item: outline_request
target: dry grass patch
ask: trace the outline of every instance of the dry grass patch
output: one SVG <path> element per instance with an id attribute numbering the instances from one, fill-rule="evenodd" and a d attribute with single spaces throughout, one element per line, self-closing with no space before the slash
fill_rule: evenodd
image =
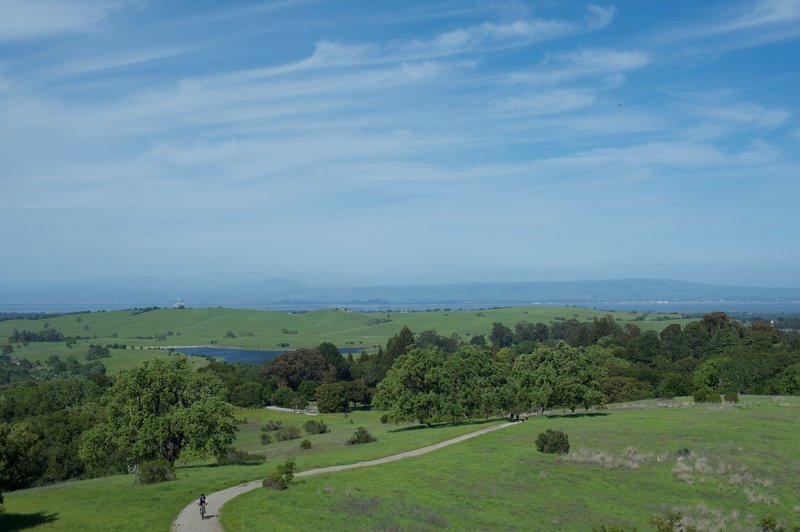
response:
<path id="1" fill-rule="evenodd" d="M 607 468 L 617 468 L 638 469 L 640 466 L 653 460 L 655 453 L 642 453 L 633 447 L 627 447 L 620 456 L 609 452 L 580 449 L 567 455 L 562 457 L 562 460 L 573 463 L 598 465 Z"/>
<path id="2" fill-rule="evenodd" d="M 720 532 L 730 530 L 738 530 L 752 528 L 752 516 L 748 516 L 744 519 L 745 523 L 739 510 L 734 510 L 728 513 L 720 510 L 710 508 L 703 504 L 699 504 L 694 506 L 680 506 L 672 507 L 671 511 L 681 515 L 680 524 L 680 530 L 686 530 L 693 526 L 695 530 L 710 532 Z"/>

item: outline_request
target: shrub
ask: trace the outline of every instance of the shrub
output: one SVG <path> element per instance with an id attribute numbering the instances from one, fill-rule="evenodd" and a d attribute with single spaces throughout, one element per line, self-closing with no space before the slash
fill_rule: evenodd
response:
<path id="1" fill-rule="evenodd" d="M 734 404 L 738 403 L 739 401 L 738 393 L 734 391 L 727 391 L 724 396 L 724 398 L 727 403 Z"/>
<path id="2" fill-rule="evenodd" d="M 763 518 L 759 521 L 758 526 L 762 532 L 770 532 L 774 531 L 783 530 L 783 528 L 778 525 L 777 521 L 774 517 L 770 516 L 770 517 Z"/>
<path id="3" fill-rule="evenodd" d="M 539 451 L 545 453 L 567 454 L 569 451 L 568 435 L 564 432 L 548 429 L 547 431 L 538 435 L 536 442 L 536 446 Z"/>
<path id="4" fill-rule="evenodd" d="M 232 449 L 223 454 L 217 455 L 217 465 L 243 465 L 260 464 L 265 460 L 265 456 L 254 453 L 250 453 L 242 450 Z"/>
<path id="5" fill-rule="evenodd" d="M 373 436 L 363 427 L 359 427 L 352 436 L 347 442 L 348 445 L 362 444 L 369 443 L 377 441 L 377 438 Z"/>
<path id="6" fill-rule="evenodd" d="M 164 460 L 157 460 L 144 463 L 139 466 L 137 476 L 139 484 L 153 484 L 162 482 L 176 480 L 176 475 L 171 465 Z"/>
<path id="7" fill-rule="evenodd" d="M 283 422 L 274 420 L 270 420 L 261 427 L 261 431 L 265 432 L 278 430 L 283 427 Z"/>
<path id="8" fill-rule="evenodd" d="M 261 441 L 262 445 L 267 445 L 271 443 L 272 439 L 269 433 L 262 433 L 261 437 Z"/>
<path id="9" fill-rule="evenodd" d="M 720 394 L 716 391 L 706 386 L 702 386 L 693 391 L 693 398 L 696 403 L 720 403 L 721 399 Z"/>
<path id="10" fill-rule="evenodd" d="M 262 483 L 263 487 L 273 489 L 279 490 L 288 488 L 293 481 L 296 465 L 294 460 L 290 458 L 284 464 L 278 465 L 276 471 L 267 476 Z"/>
<path id="11" fill-rule="evenodd" d="M 304 439 L 301 443 L 300 446 L 301 448 L 306 450 L 311 448 L 311 443 L 308 439 Z"/>
<path id="12" fill-rule="evenodd" d="M 382 414 L 380 417 L 380 422 L 383 424 L 387 424 L 389 420 L 389 418 L 388 414 Z"/>
<path id="13" fill-rule="evenodd" d="M 309 434 L 323 434 L 329 432 L 327 425 L 322 421 L 312 420 L 308 420 L 304 425 L 305 431 Z"/>
<path id="14" fill-rule="evenodd" d="M 668 511 L 663 515 L 656 515 L 650 518 L 650 522 L 658 532 L 673 532 L 676 530 L 680 530 L 688 532 L 697 532 L 697 529 L 692 525 L 687 524 L 684 522 L 683 515 L 679 512 Z"/>
<path id="15" fill-rule="evenodd" d="M 690 449 L 689 449 L 685 447 L 677 450 L 676 455 L 679 457 L 686 457 L 690 455 L 691 453 Z"/>
<path id="16" fill-rule="evenodd" d="M 290 440 L 297 439 L 301 437 L 301 433 L 298 427 L 291 426 L 287 426 L 282 428 L 276 432 L 276 441 L 285 441 Z"/>
<path id="17" fill-rule="evenodd" d="M 277 472 L 273 472 L 264 479 L 262 483 L 263 487 L 278 490 L 280 490 L 288 488 L 288 484 L 284 480 L 281 474 Z"/>

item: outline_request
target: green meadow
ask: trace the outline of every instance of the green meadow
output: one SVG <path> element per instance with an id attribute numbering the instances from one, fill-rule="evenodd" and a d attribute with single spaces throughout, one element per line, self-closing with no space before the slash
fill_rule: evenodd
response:
<path id="1" fill-rule="evenodd" d="M 757 530 L 760 520 L 771 517 L 787 528 L 800 525 L 800 446 L 797 429 L 800 424 L 800 398 L 748 396 L 737 405 L 697 406 L 685 400 L 623 404 L 586 415 L 557 415 L 534 419 L 422 456 L 376 467 L 303 478 L 285 492 L 259 489 L 232 500 L 222 511 L 222 523 L 228 531 L 289 530 L 590 530 L 603 526 L 652 531 L 651 517 L 677 510 L 702 530 Z M 538 453 L 534 444 L 537 434 L 549 428 L 568 432 L 571 453 L 563 457 Z M 689 455 L 680 458 L 680 449 L 689 449 Z"/>
<path id="2" fill-rule="evenodd" d="M 180 511 L 202 492 L 208 493 L 245 482 L 263 478 L 287 457 L 295 457 L 299 470 L 350 463 L 377 458 L 429 445 L 481 428 L 487 424 L 445 425 L 430 428 L 413 425 L 396 426 L 379 423 L 379 413 L 366 411 L 315 416 L 278 412 L 265 409 L 237 410 L 236 415 L 240 422 L 235 448 L 263 454 L 267 459 L 263 464 L 220 466 L 202 460 L 176 463 L 177 481 L 151 485 L 138 485 L 134 475 L 123 475 L 57 484 L 49 486 L 4 493 L 6 514 L 0 516 L 0 530 L 32 529 L 46 531 L 96 531 L 119 530 L 142 531 L 168 530 Z M 266 420 L 275 420 L 301 429 L 301 439 L 271 443 L 265 446 L 260 443 L 261 428 Z M 365 427 L 379 440 L 371 445 L 349 446 L 344 443 L 360 425 Z M 331 430 L 322 435 L 307 435 L 302 428 L 303 423 L 311 419 L 324 421 Z M 307 451 L 300 448 L 300 442 L 307 437 L 313 445 Z"/>
<path id="3" fill-rule="evenodd" d="M 761 519 L 772 517 L 787 527 L 800 525 L 800 440 L 796 437 L 800 418 L 800 397 L 745 397 L 736 405 L 695 405 L 686 399 L 617 404 L 605 410 L 539 417 L 421 456 L 384 465 L 299 479 L 288 491 L 258 489 L 234 499 L 223 508 L 221 519 L 227 531 L 336 529 L 341 530 L 590 530 L 601 525 L 651 530 L 650 517 L 678 510 L 704 530 L 754 530 Z M 136 485 L 133 475 L 121 475 L 5 493 L 7 514 L 0 518 L 0 528 L 11 530 L 167 530 L 181 509 L 199 495 L 265 476 L 289 456 L 296 458 L 298 471 L 377 458 L 420 447 L 482 428 L 486 424 L 446 425 L 432 427 L 381 425 L 376 411 L 315 416 L 259 410 L 237 410 L 240 426 L 236 447 L 267 455 L 265 464 L 250 466 L 216 466 L 202 461 L 177 464 L 178 480 L 149 486 Z M 259 429 L 268 418 L 299 427 L 309 419 L 322 419 L 332 430 L 327 433 L 261 446 Z M 572 451 L 566 456 L 546 455 L 535 451 L 535 436 L 549 428 L 568 432 Z M 365 426 L 379 441 L 368 445 L 348 446 L 344 443 L 358 426 Z M 298 444 L 307 437 L 312 443 L 311 449 L 301 450 Z M 690 454 L 680 458 L 682 448 Z"/>
<path id="4" fill-rule="evenodd" d="M 64 342 L 46 343 L 38 342 L 15 346 L 14 356 L 42 361 L 55 354 L 63 357 L 72 355 L 82 361 L 91 343 L 106 345 L 116 343 L 130 347 L 207 346 L 268 350 L 314 347 L 323 342 L 331 342 L 340 347 L 353 347 L 375 350 L 406 325 L 416 333 L 434 328 L 441 335 L 457 334 L 465 338 L 480 334 L 488 336 L 495 321 L 511 327 L 521 321 L 549 323 L 557 318 L 585 321 L 611 313 L 620 324 L 634 323 L 642 329 L 660 331 L 673 322 L 685 325 L 691 321 L 676 314 L 663 313 L 639 314 L 627 312 L 611 312 L 575 307 L 534 306 L 468 311 L 382 312 L 367 313 L 325 310 L 300 313 L 212 308 L 176 310 L 160 309 L 146 312 L 118 311 L 76 314 L 37 320 L 11 320 L 0 322 L 0 338 L 8 337 L 14 329 L 39 331 L 46 327 L 56 329 L 68 337 L 83 337 L 74 347 L 68 348 Z M 111 371 L 138 364 L 144 360 L 166 355 L 155 350 L 113 350 L 110 357 L 101 360 Z"/>

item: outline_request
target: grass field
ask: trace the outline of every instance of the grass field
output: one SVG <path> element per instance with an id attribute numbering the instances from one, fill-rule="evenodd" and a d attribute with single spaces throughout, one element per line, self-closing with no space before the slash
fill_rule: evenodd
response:
<path id="1" fill-rule="evenodd" d="M 588 530 L 601 525 L 651 529 L 647 520 L 668 510 L 680 510 L 707 530 L 754 530 L 758 520 L 771 516 L 786 525 L 800 525 L 800 440 L 796 437 L 800 418 L 800 398 L 747 396 L 737 405 L 697 406 L 686 400 L 654 401 L 616 405 L 589 415 L 558 415 L 534 419 L 419 457 L 371 468 L 310 477 L 281 492 L 259 489 L 234 499 L 223 508 L 222 521 L 228 531 L 336 529 L 341 530 L 426 530 L 444 528 L 459 530 Z M 361 461 L 420 447 L 479 429 L 484 424 L 428 427 L 381 425 L 376 412 L 358 412 L 311 417 L 262 409 L 236 411 L 241 421 L 237 447 L 266 454 L 269 461 L 257 466 L 214 466 L 198 463 L 179 466 L 177 481 L 150 486 L 137 485 L 129 474 L 6 493 L 7 514 L 0 518 L 0 530 L 167 530 L 179 511 L 202 492 L 209 492 L 263 477 L 288 456 L 296 457 L 298 470 Z M 301 451 L 298 440 L 260 446 L 260 427 L 269 418 L 300 427 L 307 419 L 323 419 L 332 432 L 308 437 L 313 448 Z M 534 448 L 535 435 L 549 427 L 568 432 L 572 449 L 568 457 L 540 454 Z M 377 443 L 349 447 L 343 444 L 358 426 L 366 426 L 378 439 Z M 692 451 L 685 459 L 676 455 L 683 447 Z"/>
<path id="2" fill-rule="evenodd" d="M 0 530 L 32 529 L 46 531 L 167 531 L 179 512 L 202 492 L 208 493 L 247 481 L 263 478 L 287 457 L 295 457 L 299 470 L 356 462 L 389 455 L 442 441 L 479 428 L 484 424 L 423 428 L 410 425 L 401 427 L 381 424 L 376 412 L 360 412 L 315 416 L 276 412 L 264 409 L 237 410 L 237 418 L 248 422 L 240 424 L 236 447 L 251 451 L 260 451 L 269 458 L 264 464 L 251 466 L 215 466 L 204 463 L 178 464 L 176 481 L 147 486 L 135 484 L 135 476 L 125 475 L 59 484 L 51 486 L 5 493 L 6 515 L 0 515 Z M 268 418 L 301 428 L 303 438 L 264 446 L 260 444 L 260 428 Z M 371 445 L 348 446 L 344 443 L 360 425 L 366 427 L 379 440 Z M 307 436 L 302 429 L 303 423 L 310 419 L 324 420 L 331 430 L 328 434 Z M 302 450 L 299 445 L 304 437 L 312 442 L 312 449 Z"/>
<path id="3" fill-rule="evenodd" d="M 287 491 L 256 490 L 235 499 L 223 508 L 222 521 L 228 531 L 287 530 L 429 530 L 445 528 L 457 530 L 588 530 L 602 525 L 652 530 L 648 519 L 669 510 L 681 511 L 704 530 L 755 530 L 760 519 L 773 517 L 786 526 L 800 526 L 800 441 L 797 437 L 800 420 L 800 398 L 747 397 L 737 406 L 699 406 L 679 401 L 618 406 L 591 416 L 558 416 L 536 419 L 419 457 L 372 468 L 304 478 Z M 567 431 L 573 451 L 566 458 L 538 453 L 533 445 L 537 434 L 549 428 Z M 676 455 L 681 447 L 692 451 L 685 459 Z"/>
<path id="4" fill-rule="evenodd" d="M 520 321 L 549 323 L 556 317 L 588 320 L 610 313 L 585 308 L 537 306 L 471 311 L 449 311 L 365 313 L 324 310 L 295 314 L 280 312 L 213 308 L 176 310 L 163 309 L 140 313 L 129 311 L 100 312 L 62 316 L 44 320 L 12 320 L 0 322 L 0 343 L 15 329 L 42 330 L 46 324 L 68 336 L 93 337 L 82 341 L 72 348 L 67 348 L 63 342 L 16 345 L 14 355 L 31 360 L 46 360 L 50 355 L 85 357 L 90 343 L 107 344 L 117 343 L 135 346 L 213 345 L 238 348 L 272 350 L 315 346 L 327 340 L 341 347 L 362 347 L 372 349 L 382 345 L 405 324 L 416 333 L 433 328 L 443 335 L 456 333 L 466 338 L 478 334 L 489 335 L 493 322 L 500 322 L 510 327 Z M 660 331 L 671 323 L 685 324 L 691 321 L 674 314 L 650 314 L 645 317 L 627 312 L 612 313 L 621 324 L 633 321 L 642 329 Z M 158 351 L 114 350 L 103 363 L 112 370 L 137 364 L 145 359 L 159 356 Z"/>

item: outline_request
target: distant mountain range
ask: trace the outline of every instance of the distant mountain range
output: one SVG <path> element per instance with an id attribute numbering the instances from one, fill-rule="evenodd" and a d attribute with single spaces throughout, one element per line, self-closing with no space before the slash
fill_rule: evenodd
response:
<path id="1" fill-rule="evenodd" d="M 634 279 L 552 282 L 468 283 L 436 285 L 380 286 L 342 288 L 320 288 L 285 279 L 272 279 L 263 281 L 208 288 L 172 286 L 141 281 L 133 283 L 62 285 L 22 290 L 0 287 L 0 311 L 93 310 L 155 306 L 168 307 L 179 296 L 191 307 L 218 306 L 246 308 L 309 308 L 342 306 L 367 309 L 390 308 L 431 308 L 436 307 L 469 308 L 545 304 L 642 308 L 655 305 L 679 308 L 691 304 L 719 304 L 719 308 L 738 303 L 763 303 L 769 306 L 782 305 L 800 309 L 800 288 L 778 288 L 722 286 L 663 279 Z"/>

